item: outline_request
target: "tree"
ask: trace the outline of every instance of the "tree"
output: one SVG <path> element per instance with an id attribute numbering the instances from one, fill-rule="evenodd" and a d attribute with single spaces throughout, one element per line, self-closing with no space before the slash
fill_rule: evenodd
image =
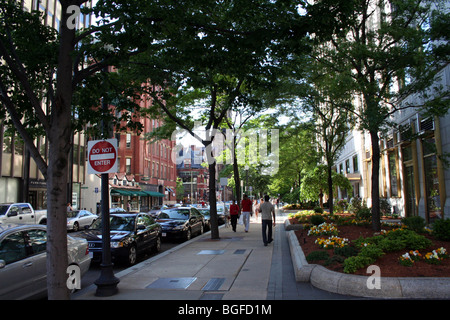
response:
<path id="1" fill-rule="evenodd" d="M 183 182 L 181 178 L 177 177 L 176 182 L 176 197 L 177 201 L 179 201 L 183 200 L 184 194 L 184 187 Z"/>
<path id="2" fill-rule="evenodd" d="M 339 72 L 328 72 L 327 65 L 322 65 L 320 57 L 327 55 L 328 46 L 318 46 L 314 48 L 309 57 L 311 63 L 307 65 L 309 70 L 307 80 L 310 85 L 309 93 L 305 100 L 306 107 L 311 111 L 315 126 L 312 126 L 319 153 L 323 158 L 327 167 L 328 193 L 328 204 L 331 215 L 333 212 L 333 202 L 334 198 L 333 179 L 332 173 L 335 162 L 345 144 L 348 132 L 354 125 L 354 120 L 352 104 L 352 89 L 349 85 L 351 82 L 351 70 L 345 66 L 339 66 L 339 61 L 330 61 Z"/>
<path id="3" fill-rule="evenodd" d="M 372 148 L 372 179 L 371 183 L 372 213 L 372 226 L 374 230 L 380 231 L 380 219 L 379 174 L 380 162 L 379 133 L 389 125 L 389 117 L 396 112 L 407 108 L 416 107 L 401 103 L 403 98 L 414 93 L 425 94 L 426 88 L 430 86 L 436 73 L 443 64 L 436 60 L 431 49 L 431 36 L 430 21 L 433 21 L 433 4 L 437 6 L 439 2 L 428 0 L 354 0 L 350 1 L 353 8 L 353 14 L 349 16 L 348 24 L 331 37 L 318 35 L 315 40 L 321 45 L 330 48 L 327 54 L 317 58 L 321 63 L 327 66 L 328 72 L 342 72 L 337 66 L 347 65 L 353 69 L 351 86 L 357 97 L 361 97 L 362 104 L 354 110 L 360 129 L 369 131 Z M 431 112 L 443 114 L 448 111 L 448 106 L 443 106 L 441 96 L 430 97 L 423 107 Z M 440 107 L 436 107 L 438 102 Z"/>
<path id="4" fill-rule="evenodd" d="M 150 83 L 147 93 L 152 97 L 154 104 L 148 111 L 154 115 L 166 114 L 165 123 L 170 126 L 174 124 L 198 139 L 205 146 L 209 168 L 210 183 L 209 190 L 211 213 L 211 237 L 215 239 L 219 238 L 216 209 L 216 184 L 215 180 L 216 166 L 212 143 L 220 127 L 230 111 L 247 106 L 254 98 L 254 92 L 263 88 L 269 90 L 283 61 L 283 56 L 280 52 L 284 47 L 284 40 L 293 33 L 302 38 L 306 30 L 300 28 L 300 18 L 293 2 L 274 3 L 270 1 L 249 2 L 245 1 L 183 1 L 177 3 L 177 7 L 167 6 L 164 15 L 167 24 L 160 30 L 164 34 L 159 52 L 139 55 L 125 68 L 143 83 Z M 205 137 L 196 136 L 194 130 L 194 120 L 203 119 Z M 181 12 L 185 14 L 186 24 L 179 24 L 180 16 L 174 12 Z M 273 58 L 278 54 L 278 59 Z"/>
<path id="5" fill-rule="evenodd" d="M 299 192 L 303 175 L 312 170 L 317 164 L 319 160 L 315 146 L 311 143 L 314 139 L 313 130 L 314 123 L 310 121 L 306 122 L 298 118 L 293 115 L 288 123 L 278 126 L 280 134 L 279 170 L 272 178 L 268 187 L 271 194 L 276 195 L 280 194 L 281 199 L 290 202 L 294 202 L 299 200 Z"/>
<path id="6" fill-rule="evenodd" d="M 304 201 L 317 201 L 320 193 L 328 187 L 328 169 L 326 165 L 319 165 L 313 170 L 306 173 L 302 179 L 301 190 L 301 199 Z M 337 186 L 342 189 L 349 191 L 353 189 L 352 185 L 346 177 L 332 170 L 333 185 Z"/>
<path id="7" fill-rule="evenodd" d="M 115 107 L 120 111 L 120 106 L 130 106 L 127 87 L 132 84 L 130 78 L 118 80 L 119 74 L 102 72 L 108 66 L 116 65 L 151 45 L 150 35 L 156 33 L 157 26 L 149 24 L 136 25 L 136 17 L 141 11 L 137 1 L 134 6 L 126 7 L 129 1 L 123 4 L 107 1 L 98 3 L 95 11 L 105 18 L 101 25 L 93 25 L 89 29 L 77 31 L 72 24 L 74 17 L 73 8 L 79 8 L 87 1 L 81 0 L 60 0 L 61 12 L 59 33 L 42 23 L 42 14 L 38 11 L 26 12 L 20 6 L 21 2 L 10 0 L 1 0 L 0 8 L 0 100 L 4 108 L 0 116 L 18 131 L 31 155 L 47 182 L 47 283 L 49 299 L 68 299 L 67 278 L 67 255 L 66 214 L 69 153 L 71 146 L 71 138 L 75 130 L 81 130 L 89 121 L 95 129 L 101 120 L 115 120 L 109 111 L 105 112 L 98 108 L 100 97 L 111 99 L 116 96 Z M 49 142 L 48 159 L 41 154 L 34 142 L 35 137 L 46 135 Z M 115 13 L 110 22 L 106 20 L 109 11 Z M 115 11 L 120 5 L 124 6 L 129 10 Z M 85 13 L 89 13 L 89 8 L 84 8 Z"/>

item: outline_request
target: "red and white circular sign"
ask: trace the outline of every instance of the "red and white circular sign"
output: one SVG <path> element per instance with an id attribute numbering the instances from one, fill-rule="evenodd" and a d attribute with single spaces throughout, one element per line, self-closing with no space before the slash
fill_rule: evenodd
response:
<path id="1" fill-rule="evenodd" d="M 117 139 L 107 139 L 109 140 L 104 140 L 88 141 L 88 174 L 94 174 L 116 172 L 117 170 Z"/>

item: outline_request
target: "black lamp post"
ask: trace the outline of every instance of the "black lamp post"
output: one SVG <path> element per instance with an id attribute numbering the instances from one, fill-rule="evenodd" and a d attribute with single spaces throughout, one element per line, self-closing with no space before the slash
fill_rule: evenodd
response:
<path id="1" fill-rule="evenodd" d="M 121 281 L 114 276 L 112 260 L 111 259 L 110 232 L 110 219 L 109 188 L 109 180 L 108 173 L 101 173 L 101 205 L 102 227 L 102 254 L 101 273 L 99 278 L 94 282 L 97 285 L 96 296 L 105 297 L 115 295 L 118 291 L 117 284 Z M 103 120 L 102 123 L 102 131 L 104 138 L 109 136 L 109 130 L 107 121 Z M 102 103 L 102 109 L 105 113 L 108 109 L 106 98 L 103 96 Z M 108 72 L 108 68 L 106 66 L 103 72 Z"/>

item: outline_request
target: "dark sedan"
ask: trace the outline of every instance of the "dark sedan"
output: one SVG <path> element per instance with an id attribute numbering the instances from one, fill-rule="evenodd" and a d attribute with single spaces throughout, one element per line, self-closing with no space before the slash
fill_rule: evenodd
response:
<path id="1" fill-rule="evenodd" d="M 122 214 L 110 214 L 110 221 L 111 245 L 111 255 L 113 260 L 124 262 L 129 265 L 135 264 L 137 259 L 137 255 L 145 252 L 156 251 L 160 251 L 161 241 L 161 227 L 150 215 L 143 213 L 126 213 Z M 87 239 L 89 246 L 89 251 L 92 253 L 94 262 L 100 262 L 102 253 L 102 220 L 100 219 L 93 223 L 90 228 L 79 235 Z"/>
<path id="2" fill-rule="evenodd" d="M 200 213 L 204 216 L 205 226 L 205 230 L 210 230 L 211 228 L 210 215 L 210 211 L 209 207 L 207 208 L 200 208 L 198 209 Z"/>
<path id="3" fill-rule="evenodd" d="M 160 213 L 157 221 L 161 224 L 162 230 L 162 237 L 165 238 L 182 239 L 187 240 L 191 239 L 192 235 L 199 234 L 203 234 L 205 223 L 203 215 L 195 208 L 191 207 L 178 207 L 164 210 Z"/>

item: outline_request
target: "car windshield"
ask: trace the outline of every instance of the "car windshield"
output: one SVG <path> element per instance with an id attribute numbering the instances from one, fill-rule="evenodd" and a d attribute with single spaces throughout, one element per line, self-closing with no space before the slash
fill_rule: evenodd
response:
<path id="1" fill-rule="evenodd" d="M 79 211 L 68 211 L 67 214 L 67 218 L 73 218 L 77 217 Z"/>
<path id="2" fill-rule="evenodd" d="M 184 220 L 188 220 L 189 218 L 189 209 L 173 209 L 171 210 L 166 210 L 162 211 L 160 215 L 159 214 L 159 219 L 171 219 Z"/>
<path id="3" fill-rule="evenodd" d="M 135 217 L 134 215 L 132 216 L 110 216 L 110 230 L 117 231 L 134 231 L 135 223 Z M 99 219 L 94 222 L 90 228 L 91 229 L 97 230 L 101 230 L 102 226 L 102 219 Z"/>
<path id="4" fill-rule="evenodd" d="M 199 209 L 200 213 L 201 213 L 206 216 L 209 216 L 210 214 L 210 210 L 208 209 Z"/>
<path id="5" fill-rule="evenodd" d="M 10 206 L 11 205 L 0 205 L 0 215 L 4 215 L 7 211 Z"/>

